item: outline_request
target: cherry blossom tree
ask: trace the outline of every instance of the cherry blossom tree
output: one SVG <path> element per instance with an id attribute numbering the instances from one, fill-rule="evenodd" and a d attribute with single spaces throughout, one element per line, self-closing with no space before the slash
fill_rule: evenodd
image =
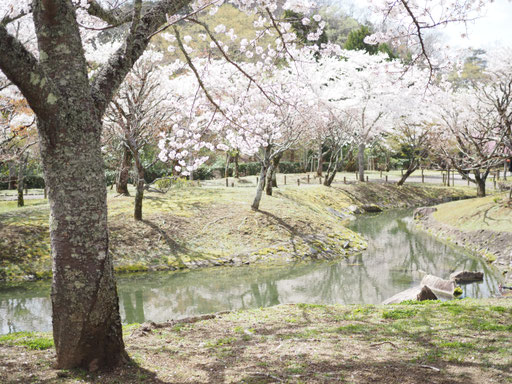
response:
<path id="1" fill-rule="evenodd" d="M 205 13 L 214 12 L 220 1 L 198 0 L 134 0 L 120 6 L 116 0 L 5 0 L 0 3 L 0 70 L 21 92 L 36 116 L 45 180 L 49 189 L 51 220 L 50 231 L 53 262 L 52 304 L 53 330 L 59 368 L 85 367 L 91 370 L 113 366 L 127 357 L 124 348 L 112 260 L 108 250 L 107 208 L 104 168 L 101 150 L 102 119 L 114 95 L 134 64 L 147 48 L 152 37 L 180 21 L 202 26 L 206 37 L 219 56 L 236 67 L 222 40 L 215 38 L 219 33 L 226 37 L 226 28 L 218 25 L 213 31 L 200 19 Z M 229 0 L 240 9 L 256 15 L 257 35 L 275 37 L 275 47 L 260 47 L 258 37 L 238 44 L 240 53 L 264 65 L 287 56 L 296 36 L 290 24 L 279 20 L 279 10 L 284 9 L 307 15 L 311 6 L 310 1 L 288 0 L 279 8 L 277 3 L 264 0 Z M 376 2 L 378 11 L 401 22 L 409 33 L 412 27 L 421 43 L 422 30 L 433 26 L 428 18 L 432 13 L 407 0 L 396 2 Z M 93 51 L 95 39 L 104 29 L 119 28 L 120 44 L 112 44 L 113 52 L 100 52 L 107 60 L 96 69 L 88 72 L 88 60 Z M 463 19 L 470 9 L 481 2 L 454 0 L 445 6 L 440 21 Z M 248 116 L 256 122 L 268 123 L 273 113 Z M 322 33 L 321 29 L 310 33 L 308 40 L 317 40 Z M 260 92 L 265 90 L 253 84 Z M 262 157 L 268 161 L 270 154 Z M 231 32 L 232 39 L 237 33 Z"/>
<path id="2" fill-rule="evenodd" d="M 480 101 L 474 89 L 465 89 L 454 92 L 448 91 L 444 93 L 440 92 L 438 96 L 438 104 L 440 120 L 440 139 L 438 143 L 438 151 L 442 153 L 449 163 L 453 167 L 466 179 L 477 185 L 477 196 L 486 196 L 486 180 L 493 167 L 502 164 L 503 158 L 501 152 L 506 131 L 502 130 L 498 138 L 493 134 L 499 129 L 499 122 L 496 118 L 494 111 Z"/>
<path id="3" fill-rule="evenodd" d="M 105 129 L 115 134 L 122 143 L 123 149 L 123 161 L 121 166 L 119 179 L 123 180 L 127 178 L 126 169 L 131 164 L 124 161 L 133 159 L 136 171 L 136 191 L 134 207 L 134 220 L 142 220 L 142 209 L 145 184 L 145 167 L 141 153 L 144 148 L 151 144 L 157 144 L 159 133 L 163 129 L 173 111 L 173 105 L 166 100 L 170 98 L 166 85 L 169 77 L 173 74 L 168 68 L 159 66 L 162 56 L 148 49 L 136 63 L 119 89 L 106 112 L 104 120 Z"/>
<path id="4" fill-rule="evenodd" d="M 352 133 L 352 141 L 358 148 L 359 181 L 364 181 L 364 154 L 366 146 L 372 143 L 391 127 L 393 122 L 393 113 L 397 95 L 400 89 L 400 77 L 404 69 L 398 61 L 390 61 L 386 54 L 371 55 L 362 51 L 343 51 L 344 60 L 339 60 L 334 64 L 333 77 L 336 80 L 329 83 L 330 92 L 327 97 L 340 110 L 344 112 L 351 121 Z"/>

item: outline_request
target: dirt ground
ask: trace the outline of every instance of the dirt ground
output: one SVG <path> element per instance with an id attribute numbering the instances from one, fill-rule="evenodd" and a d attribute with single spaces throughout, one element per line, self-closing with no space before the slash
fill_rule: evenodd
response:
<path id="1" fill-rule="evenodd" d="M 288 305 L 192 318 L 184 321 L 161 324 L 130 325 L 125 328 L 125 341 L 132 362 L 111 372 L 59 371 L 52 368 L 55 356 L 53 348 L 47 344 L 48 334 L 26 334 L 0 337 L 0 375 L 2 383 L 264 383 L 378 383 L 393 384 L 446 383 L 455 384 L 512 383 L 512 299 L 466 300 L 452 302 L 419 302 L 387 306 L 350 306 Z"/>

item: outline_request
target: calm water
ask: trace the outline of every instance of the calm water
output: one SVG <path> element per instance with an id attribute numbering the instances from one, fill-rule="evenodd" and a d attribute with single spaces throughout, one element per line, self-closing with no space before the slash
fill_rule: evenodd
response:
<path id="1" fill-rule="evenodd" d="M 499 276 L 496 270 L 477 258 L 459 249 L 450 247 L 425 234 L 415 230 L 409 211 L 393 211 L 359 218 L 351 224 L 353 229 L 365 235 L 370 247 L 361 255 L 335 262 L 318 262 L 269 267 L 253 266 L 200 270 L 187 272 L 149 273 L 118 277 L 121 315 L 125 323 L 142 322 L 149 319 L 156 322 L 230 309 L 273 306 L 282 303 L 338 303 L 349 304 L 358 303 L 377 304 L 396 293 L 419 283 L 424 272 L 447 278 L 452 271 L 462 269 L 483 271 L 486 277 L 483 282 L 462 286 L 467 297 L 487 297 L 496 292 Z M 51 306 L 49 298 L 50 283 L 45 282 L 32 282 L 14 286 L 0 285 L 0 333 L 20 331 L 47 331 L 51 329 Z"/>

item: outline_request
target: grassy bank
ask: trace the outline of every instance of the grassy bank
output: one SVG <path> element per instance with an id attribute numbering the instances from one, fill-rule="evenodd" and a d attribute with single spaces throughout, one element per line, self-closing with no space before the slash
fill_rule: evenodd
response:
<path id="1" fill-rule="evenodd" d="M 437 236 L 452 243 L 463 246 L 475 252 L 479 253 L 490 262 L 494 264 L 503 271 L 508 281 L 505 285 L 512 283 L 512 205 L 508 200 L 508 193 L 501 193 L 490 196 L 461 201 L 454 201 L 436 206 L 437 211 L 422 220 L 420 225 Z"/>
<path id="2" fill-rule="evenodd" d="M 249 209 L 254 195 L 255 178 L 246 178 L 236 182 L 235 187 L 226 188 L 220 185 L 223 181 L 209 182 L 201 186 L 188 186 L 173 189 L 166 194 L 147 193 L 144 202 L 144 221 L 136 222 L 132 219 L 133 197 L 117 196 L 109 192 L 109 221 L 111 248 L 117 272 L 125 272 L 206 267 L 216 265 L 238 265 L 246 263 L 295 261 L 312 258 L 330 259 L 360 252 L 366 245 L 364 239 L 344 226 L 343 218 L 351 215 L 354 206 L 375 205 L 386 208 L 423 205 L 474 194 L 472 190 L 461 188 L 447 188 L 422 185 L 398 187 L 392 184 L 339 184 L 330 188 L 315 184 L 296 186 L 287 185 L 277 189 L 272 197 L 264 196 L 259 212 Z M 50 277 L 51 265 L 48 222 L 49 206 L 45 200 L 28 200 L 29 205 L 18 209 L 12 201 L 0 201 L 0 279 L 9 280 Z"/>
<path id="3" fill-rule="evenodd" d="M 125 340 L 132 363 L 111 373 L 90 373 L 83 371 L 56 371 L 51 368 L 55 355 L 49 334 L 13 334 L 0 337 L 0 369 L 4 383 L 24 382 L 65 383 L 89 382 L 94 383 L 362 383 L 447 383 L 456 384 L 479 383 L 512 383 L 512 345 L 510 339 L 512 328 L 512 300 L 503 299 L 479 300 L 467 299 L 462 301 L 438 302 L 423 302 L 386 306 L 353 306 L 289 305 L 235 312 L 199 319 L 156 325 L 132 325 L 125 327 Z"/>

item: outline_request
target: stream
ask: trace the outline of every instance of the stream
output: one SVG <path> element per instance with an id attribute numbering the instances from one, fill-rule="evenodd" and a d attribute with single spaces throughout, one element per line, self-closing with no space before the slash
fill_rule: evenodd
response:
<path id="1" fill-rule="evenodd" d="M 159 322 L 218 311 L 271 306 L 284 303 L 357 304 L 377 304 L 397 293 L 418 284 L 426 272 L 446 279 L 454 270 L 484 271 L 484 281 L 461 286 L 464 292 L 463 297 L 486 298 L 496 293 L 500 275 L 498 271 L 481 259 L 459 248 L 450 246 L 423 232 L 416 230 L 412 218 L 412 210 L 391 210 L 383 213 L 362 215 L 352 222 L 350 227 L 367 238 L 369 246 L 362 254 L 333 262 L 312 262 L 269 266 L 261 265 L 238 267 L 223 267 L 189 271 L 167 272 L 152 272 L 117 276 L 121 315 L 124 323 L 151 321 Z M 0 334 L 22 331 L 51 331 L 50 281 L 12 284 L 0 284 Z"/>

